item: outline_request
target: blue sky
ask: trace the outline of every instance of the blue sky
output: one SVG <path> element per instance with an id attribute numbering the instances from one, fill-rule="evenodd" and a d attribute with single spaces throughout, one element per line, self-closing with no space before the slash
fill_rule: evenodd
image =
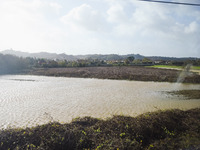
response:
<path id="1" fill-rule="evenodd" d="M 39 52 L 43 51 L 50 52 L 72 54 L 76 55 L 79 54 L 140 54 L 148 56 L 194 57 L 200 57 L 200 7 L 151 3 L 134 0 L 53 0 L 0 0 L 0 50 L 11 49 L 27 52 Z M 175 0 L 181 2 L 200 3 L 199 0 Z"/>

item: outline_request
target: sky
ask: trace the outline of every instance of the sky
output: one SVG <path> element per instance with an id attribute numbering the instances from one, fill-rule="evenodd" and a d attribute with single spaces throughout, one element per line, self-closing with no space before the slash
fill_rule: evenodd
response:
<path id="1" fill-rule="evenodd" d="M 50 0 L 0 0 L 0 51 L 10 49 L 26 52 L 39 52 L 62 53 L 77 55 L 80 54 L 139 54 L 147 56 L 159 56 L 182 57 L 200 57 L 200 7 L 145 2 L 136 0 Z M 179 2 L 200 3 L 200 0 L 175 0 Z"/>

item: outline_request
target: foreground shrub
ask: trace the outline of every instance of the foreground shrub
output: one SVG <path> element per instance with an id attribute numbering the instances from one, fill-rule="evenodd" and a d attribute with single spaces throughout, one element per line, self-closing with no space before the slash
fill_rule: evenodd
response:
<path id="1" fill-rule="evenodd" d="M 200 149 L 200 108 L 188 110 L 189 111 L 173 110 L 161 111 L 150 113 L 146 113 L 137 117 L 115 116 L 106 120 L 101 120 L 89 117 L 75 119 L 70 123 L 66 124 L 62 124 L 55 122 L 31 128 L 21 129 L 12 129 L 0 131 L 0 150 L 9 149 L 37 149 L 44 150 L 42 149 L 54 150 L 71 149 L 69 150 L 78 149 L 128 149 L 132 150 L 147 149 Z"/>

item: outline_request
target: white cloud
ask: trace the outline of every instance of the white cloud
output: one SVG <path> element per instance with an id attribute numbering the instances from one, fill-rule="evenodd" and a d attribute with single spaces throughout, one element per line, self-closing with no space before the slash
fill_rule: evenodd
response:
<path id="1" fill-rule="evenodd" d="M 200 56 L 199 51 L 200 46 L 199 42 L 200 36 L 200 10 L 193 7 L 152 3 L 133 0 L 102 0 L 84 0 L 84 4 L 82 0 L 73 1 L 45 0 L 7 0 L 5 1 L 0 1 L 0 42 L 1 40 L 0 50 L 11 48 L 21 50 L 40 50 L 59 52 L 64 52 L 73 54 L 90 53 L 119 53 L 123 54 L 130 53 L 138 53 L 146 55 L 189 56 Z"/>
<path id="2" fill-rule="evenodd" d="M 9 0 L 5 1 L 0 1 L 0 33 L 1 49 L 6 49 L 11 47 L 15 49 L 21 50 L 36 51 L 41 51 L 41 50 L 46 48 L 46 45 L 50 45 L 55 37 L 49 35 L 58 35 L 58 28 L 60 27 L 55 27 L 53 23 L 49 20 L 47 16 L 49 15 L 54 16 L 51 14 L 57 13 L 57 11 L 61 8 L 57 3 L 47 2 L 39 0 L 26 1 L 26 0 Z"/>
<path id="3" fill-rule="evenodd" d="M 59 13 L 59 10 L 63 7 L 59 4 L 54 2 L 50 2 L 49 4 L 52 8 L 56 10 L 57 13 Z"/>
<path id="4" fill-rule="evenodd" d="M 200 32 L 200 25 L 199 25 L 195 22 L 190 23 L 187 27 L 186 25 L 184 32 L 185 30 L 185 33 L 189 34 L 190 33 Z"/>
<path id="5" fill-rule="evenodd" d="M 131 0 L 103 0 L 105 3 L 111 6 L 115 5 L 119 5 L 124 6 L 130 3 L 128 2 Z"/>
<path id="6" fill-rule="evenodd" d="M 186 56 L 190 53 L 195 56 L 199 50 L 193 48 L 198 47 L 199 43 L 196 39 L 200 39 L 200 35 L 198 31 L 200 31 L 199 26 L 199 15 L 200 11 L 198 10 L 176 5 L 166 5 L 153 3 L 134 1 L 136 0 L 130 0 L 132 3 L 131 9 L 125 12 L 123 11 L 128 9 L 128 1 L 126 6 L 124 4 L 119 7 L 115 7 L 116 3 L 115 4 L 109 3 L 110 7 L 108 11 L 108 19 L 110 22 L 114 22 L 112 31 L 113 35 L 126 40 L 128 39 L 132 39 L 132 46 L 130 40 L 128 44 L 134 49 L 143 49 L 146 55 L 156 55 L 160 50 L 163 54 L 167 55 L 175 56 L 179 55 Z M 122 17 L 117 18 L 117 16 L 121 16 L 123 15 L 127 15 Z M 129 17 L 128 14 L 133 14 Z M 200 53 L 199 51 L 198 55 L 199 57 Z M 120 19 L 125 18 L 127 19 Z"/>
<path id="7" fill-rule="evenodd" d="M 108 21 L 112 23 L 119 23 L 123 22 L 127 20 L 127 17 L 124 11 L 122 6 L 118 4 L 116 5 L 111 6 L 107 12 L 108 16 Z"/>
<path id="8" fill-rule="evenodd" d="M 94 31 L 102 30 L 104 25 L 103 24 L 103 18 L 101 14 L 96 10 L 91 7 L 92 6 L 85 4 L 81 4 L 83 5 L 74 8 L 67 14 L 61 18 L 61 21 L 66 24 L 69 25 L 76 30 L 82 30 L 78 28 L 83 28 L 87 30 Z"/>

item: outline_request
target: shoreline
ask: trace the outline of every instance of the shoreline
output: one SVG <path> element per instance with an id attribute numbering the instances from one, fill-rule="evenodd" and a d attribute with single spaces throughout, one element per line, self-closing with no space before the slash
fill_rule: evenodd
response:
<path id="1" fill-rule="evenodd" d="M 14 129 L 0 130 L 0 140 L 1 142 L 0 147 L 2 150 L 7 149 L 47 149 L 51 150 L 56 149 L 123 149 L 192 149 L 199 149 L 200 147 L 200 108 L 196 108 L 184 111 L 177 109 L 171 109 L 169 110 L 152 112 L 143 114 L 136 117 L 122 116 L 114 116 L 105 120 L 88 117 L 74 119 L 71 123 L 61 124 L 57 122 L 53 122 L 35 127 L 23 129 Z"/>

